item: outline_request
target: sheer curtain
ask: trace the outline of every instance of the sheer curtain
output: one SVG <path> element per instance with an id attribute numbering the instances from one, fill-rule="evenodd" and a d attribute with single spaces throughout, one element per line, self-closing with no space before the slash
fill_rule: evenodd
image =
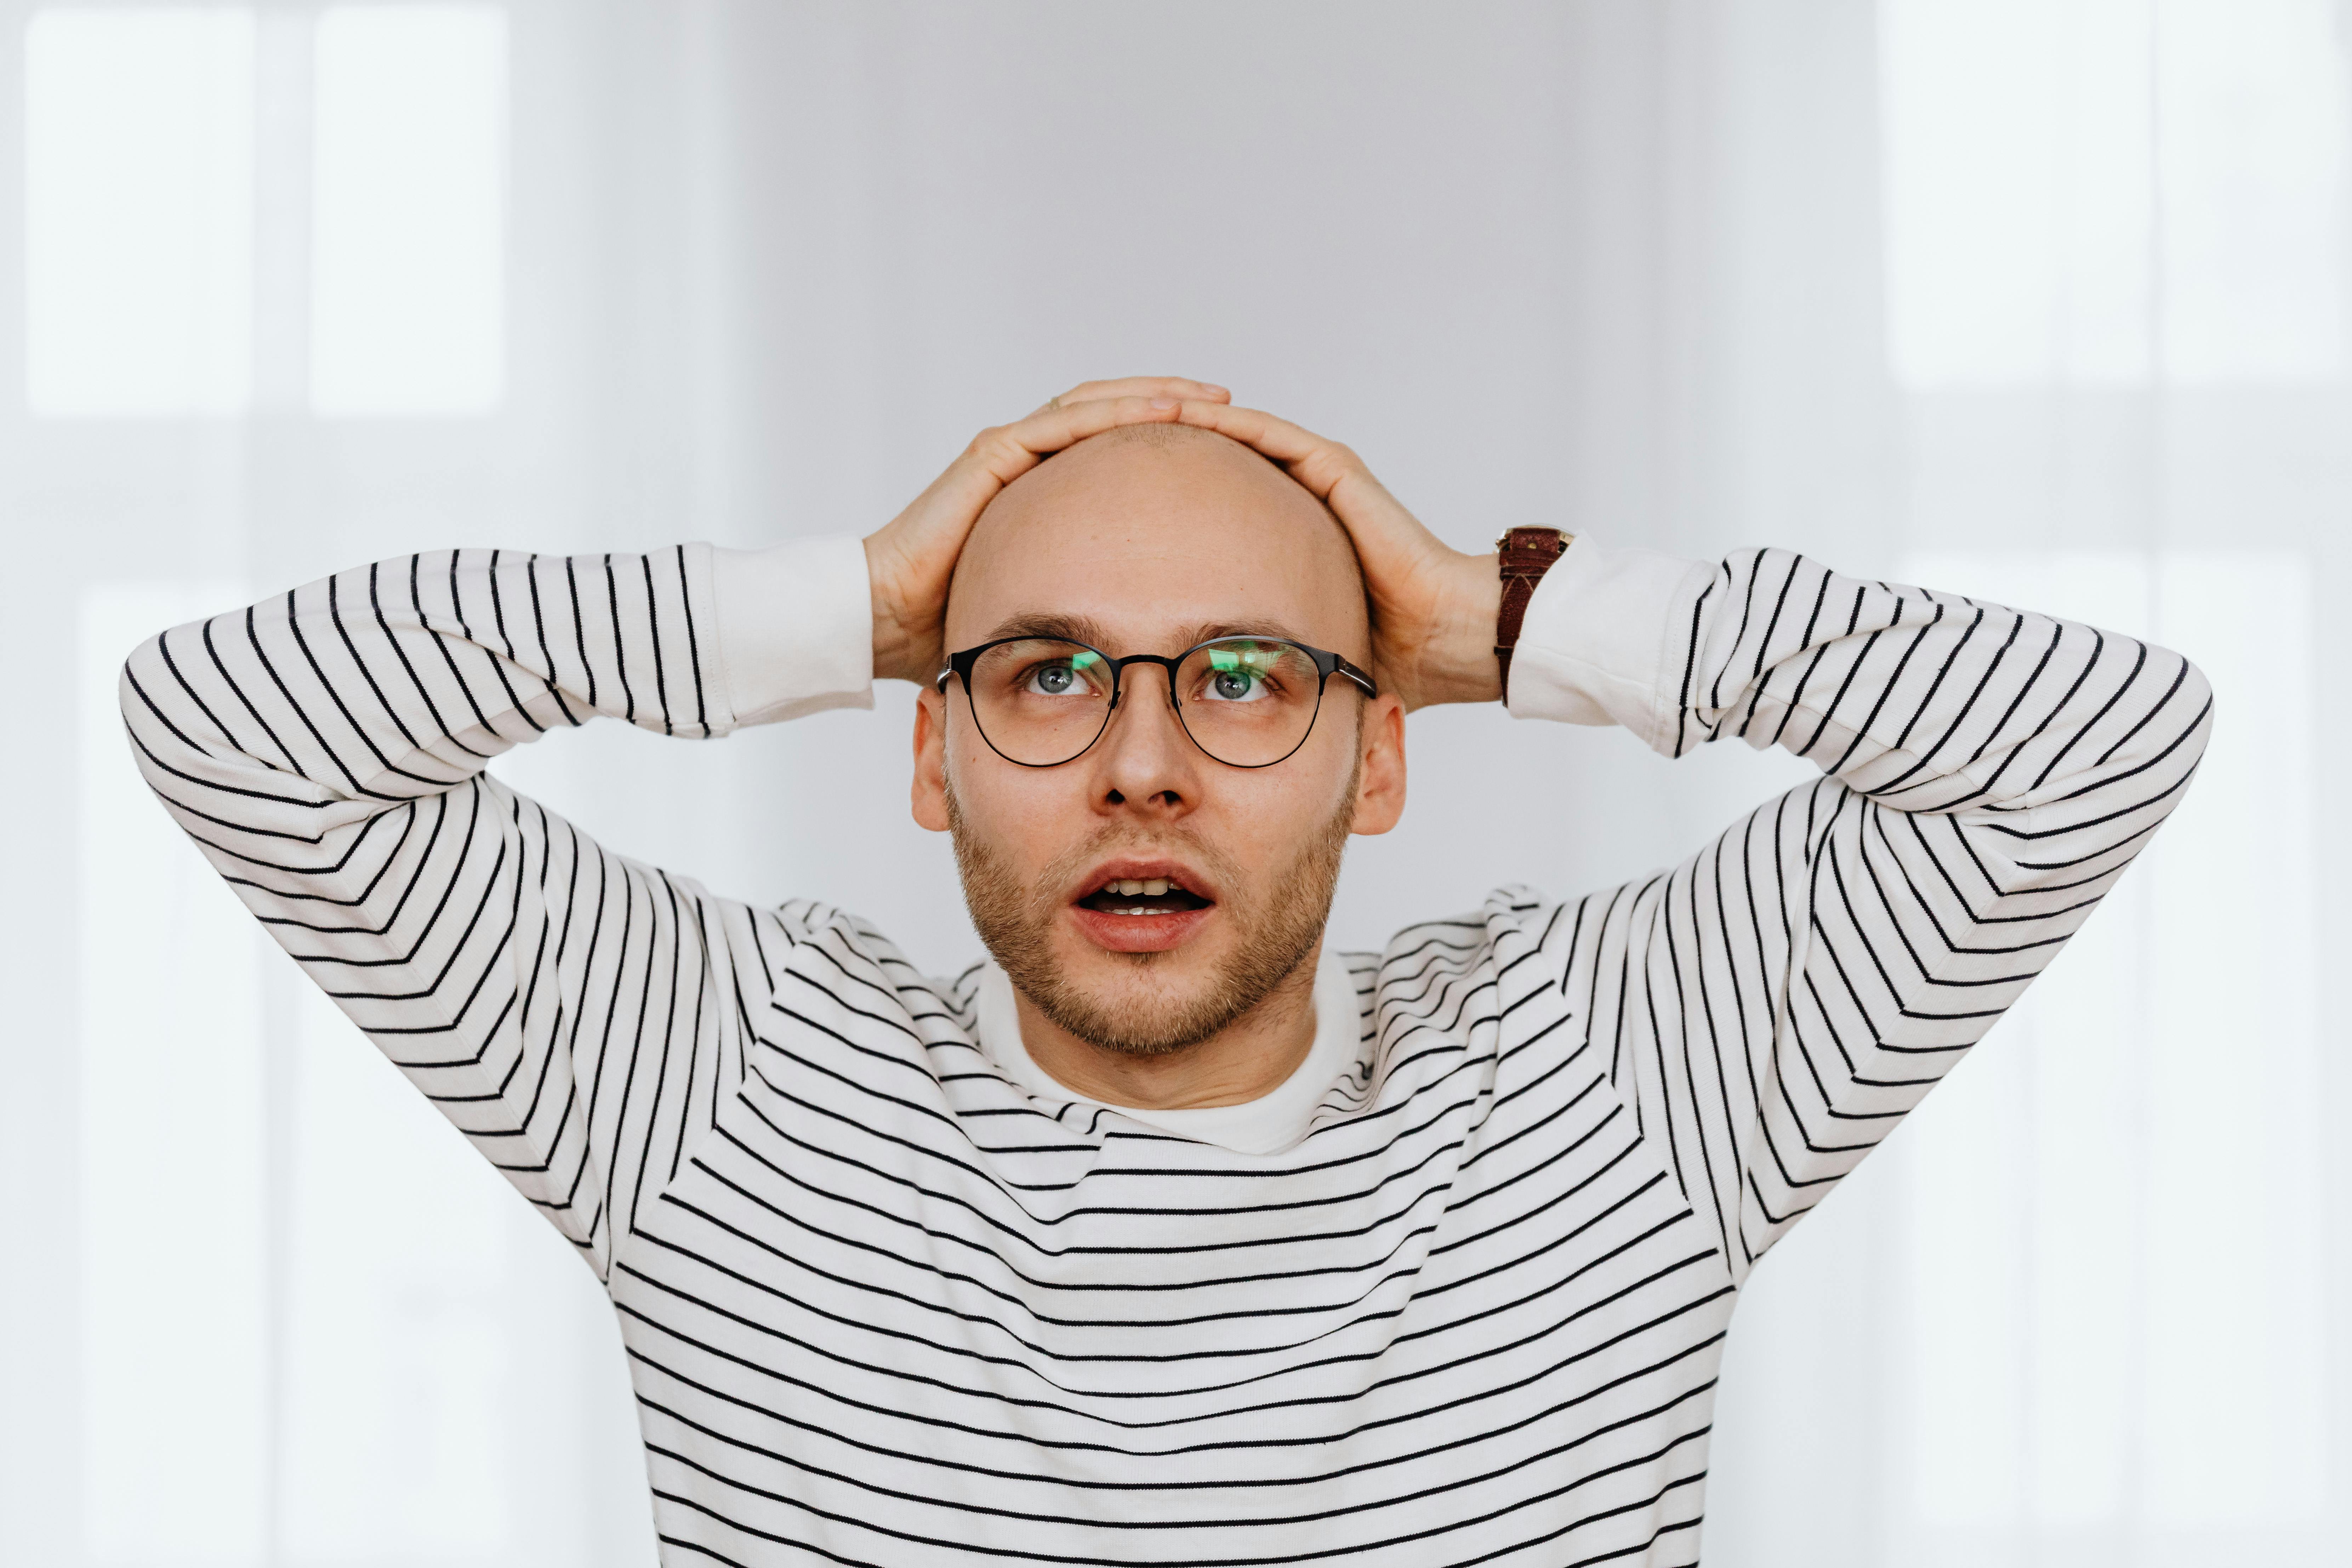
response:
<path id="1" fill-rule="evenodd" d="M 462 542 L 562 551 L 867 530 L 981 426 L 1092 374 L 1171 366 L 1347 437 L 1444 535 L 1467 547 L 1528 520 L 1694 553 L 1763 541 L 2167 639 L 2213 672 L 2222 722 L 2199 788 L 2114 901 L 1985 1047 L 1754 1277 L 1724 1376 L 1706 1556 L 1715 1564 L 2336 1563 L 2352 1540 L 2352 1376 L 2329 1336 L 2347 1297 L 2347 1163 L 2326 1135 L 2352 1090 L 2319 969 L 2346 936 L 2329 886 L 2347 853 L 2320 791 L 2341 770 L 2315 657 L 2352 506 L 2345 363 L 2347 19 L 2325 0 L 1787 0 L 1782 4 L 794 5 L 772 0 L 511 0 L 502 5 L 36 5 L 0 2 L 0 654 L 8 674 L 0 1161 L 13 1202 L 0 1303 L 0 1561 L 52 1563 L 645 1563 L 652 1554 L 619 1343 L 587 1271 L 297 976 L 139 793 L 111 717 L 112 666 L 145 630 L 373 556 Z M 856 907 L 939 969 L 975 952 L 945 851 L 901 807 L 908 692 L 699 748 L 607 726 L 516 754 L 500 770 L 624 850 L 755 900 L 809 893 Z M 1336 926 L 1350 945 L 1517 879 L 1568 891 L 1668 861 L 1795 774 L 1780 760 L 1722 747 L 1669 768 L 1619 736 L 1439 710 L 1413 720 L 1414 805 L 1400 833 L 1353 850 Z M 1497 776 L 1535 781 L 1558 808 L 1508 854 L 1475 827 Z"/>

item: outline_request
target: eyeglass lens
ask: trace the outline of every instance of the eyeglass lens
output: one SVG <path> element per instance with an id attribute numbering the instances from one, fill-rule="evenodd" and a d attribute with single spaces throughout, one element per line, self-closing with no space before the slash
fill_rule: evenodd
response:
<path id="1" fill-rule="evenodd" d="M 1294 644 L 1254 638 L 1231 638 L 1202 646 L 1187 653 L 1173 676 L 1178 714 L 1202 752 L 1233 766 L 1264 766 L 1286 757 L 1305 741 L 1319 707 L 1322 677 L 1313 658 Z M 984 650 L 974 663 L 969 686 L 975 718 L 986 742 L 1013 762 L 1047 767 L 1075 758 L 1093 744 L 1109 722 L 1113 692 L 1113 670 L 1102 655 L 1080 644 L 1048 637 L 1003 643 Z M 1134 664 L 1126 672 L 1129 700 L 1158 686 L 1159 668 Z"/>

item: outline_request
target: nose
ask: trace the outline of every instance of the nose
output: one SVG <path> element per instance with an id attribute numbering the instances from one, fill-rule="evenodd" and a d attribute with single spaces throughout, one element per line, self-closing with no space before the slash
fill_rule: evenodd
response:
<path id="1" fill-rule="evenodd" d="M 1097 811 L 1135 810 L 1163 818 L 1188 813 L 1200 798 L 1202 755 L 1181 726 L 1165 670 L 1150 666 L 1131 667 L 1106 730 L 1086 758 L 1094 769 L 1094 795 Z"/>

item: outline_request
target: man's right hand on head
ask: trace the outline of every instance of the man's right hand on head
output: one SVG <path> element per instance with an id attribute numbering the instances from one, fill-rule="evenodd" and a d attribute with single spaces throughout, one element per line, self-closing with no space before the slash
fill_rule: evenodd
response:
<path id="1" fill-rule="evenodd" d="M 1094 435 L 1129 423 L 1176 423 L 1183 404 L 1223 404 L 1231 395 L 1220 386 L 1178 377 L 1135 377 L 1080 384 L 1016 422 L 983 430 L 946 470 L 891 521 L 864 540 L 872 595 L 874 676 L 927 684 L 944 664 L 943 625 L 947 593 L 957 558 L 978 516 L 1003 489 L 1051 454 Z"/>

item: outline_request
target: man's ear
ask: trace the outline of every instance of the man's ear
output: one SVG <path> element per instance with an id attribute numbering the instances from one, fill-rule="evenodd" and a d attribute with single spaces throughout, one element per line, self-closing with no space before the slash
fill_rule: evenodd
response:
<path id="1" fill-rule="evenodd" d="M 1349 830 L 1357 835 L 1376 835 L 1389 832 L 1400 821 L 1406 800 L 1405 717 L 1403 707 L 1396 697 L 1385 694 L 1369 700 L 1363 714 L 1361 739 L 1362 752 L 1356 805 Z"/>
<path id="2" fill-rule="evenodd" d="M 927 689 L 919 690 L 913 725 L 913 773 L 910 789 L 911 812 L 915 821 L 929 831 L 944 832 L 950 829 L 946 805 L 945 759 L 945 700 L 938 690 Z"/>

